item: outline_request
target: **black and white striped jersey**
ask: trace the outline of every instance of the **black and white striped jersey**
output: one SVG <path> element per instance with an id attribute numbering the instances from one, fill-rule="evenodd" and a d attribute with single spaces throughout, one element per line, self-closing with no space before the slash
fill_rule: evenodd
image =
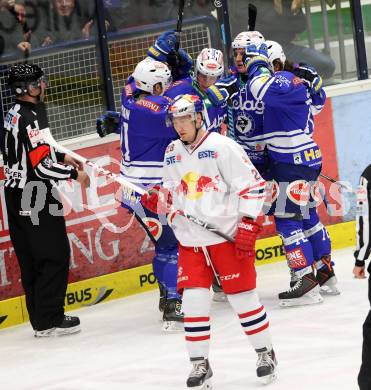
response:
<path id="1" fill-rule="evenodd" d="M 40 180 L 47 181 L 52 184 L 60 180 L 76 179 L 77 175 L 77 171 L 72 167 L 63 164 L 64 154 L 56 152 L 53 147 L 46 143 L 43 138 L 43 129 L 48 128 L 48 120 L 44 103 L 34 103 L 17 100 L 7 114 L 4 121 L 4 134 L 3 153 L 5 180 L 4 187 L 23 189 L 27 182 Z"/>
<path id="2" fill-rule="evenodd" d="M 357 265 L 363 265 L 365 260 L 369 258 L 371 247 L 371 225 L 370 227 L 371 219 L 371 164 L 364 171 L 361 176 L 359 186 L 357 192 L 357 209 L 356 218 L 357 240 L 356 250 L 354 253 Z"/>

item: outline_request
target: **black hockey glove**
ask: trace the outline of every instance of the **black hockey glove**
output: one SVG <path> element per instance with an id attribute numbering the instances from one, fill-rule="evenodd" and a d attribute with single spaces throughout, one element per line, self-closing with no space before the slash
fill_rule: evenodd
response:
<path id="1" fill-rule="evenodd" d="M 193 65 L 192 59 L 186 51 L 180 48 L 178 52 L 173 51 L 168 54 L 166 62 L 170 67 L 172 71 L 172 75 L 174 82 L 189 75 Z"/>
<path id="2" fill-rule="evenodd" d="M 106 111 L 101 117 L 97 119 L 96 124 L 96 129 L 99 136 L 103 138 L 107 135 L 112 133 L 116 133 L 118 126 L 120 122 L 120 113 L 113 111 Z"/>
<path id="3" fill-rule="evenodd" d="M 206 93 L 211 103 L 215 106 L 220 106 L 227 101 L 235 96 L 239 91 L 236 77 L 230 76 L 219 80 L 213 85 L 209 87 L 206 91 Z"/>
<path id="4" fill-rule="evenodd" d="M 317 72 L 315 68 L 305 63 L 299 63 L 299 66 L 294 69 L 293 72 L 296 76 L 304 80 L 304 81 L 308 87 L 309 90 L 311 95 L 318 93 L 318 92 L 322 86 L 322 78 Z"/>

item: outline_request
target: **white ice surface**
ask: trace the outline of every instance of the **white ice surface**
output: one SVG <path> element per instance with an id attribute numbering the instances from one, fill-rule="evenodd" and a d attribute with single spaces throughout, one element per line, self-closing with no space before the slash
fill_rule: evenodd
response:
<path id="1" fill-rule="evenodd" d="M 75 311 L 80 316 L 83 330 L 79 335 L 50 339 L 35 339 L 29 324 L 7 329 L 0 332 L 0 390 L 148 390 L 172 390 L 185 389 L 185 381 L 190 370 L 182 334 L 161 334 L 159 316 L 157 308 L 158 296 L 157 291 L 138 295 Z M 214 372 L 213 383 L 214 390 L 270 389 L 279 390 L 357 390 L 356 379 L 361 359 L 362 325 L 369 308 L 367 297 L 367 280 L 355 280 L 352 276 L 353 259 L 351 249 L 333 252 L 342 295 L 335 297 L 327 297 L 323 304 L 305 307 L 282 309 L 278 307 L 277 294 L 288 286 L 288 273 L 284 262 L 258 267 L 258 290 L 269 315 L 274 345 L 279 363 L 279 376 L 278 381 L 266 387 L 259 384 L 255 375 L 256 356 L 243 333 L 237 319 L 227 303 L 212 303 L 212 334 L 210 360 Z"/>

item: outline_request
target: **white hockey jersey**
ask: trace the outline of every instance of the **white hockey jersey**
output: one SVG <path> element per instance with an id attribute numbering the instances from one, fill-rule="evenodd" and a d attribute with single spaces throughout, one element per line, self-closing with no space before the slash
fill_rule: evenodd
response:
<path id="1" fill-rule="evenodd" d="M 163 184 L 172 194 L 174 208 L 181 210 L 210 224 L 225 234 L 234 237 L 236 230 L 237 224 L 242 216 L 249 216 L 255 218 L 260 214 L 265 196 L 265 182 L 250 161 L 242 147 L 232 140 L 217 133 L 207 132 L 196 145 L 186 146 L 179 140 L 173 141 L 168 147 L 165 154 Z M 170 221 L 176 237 L 183 246 L 206 246 L 220 243 L 226 240 L 178 215 Z"/>

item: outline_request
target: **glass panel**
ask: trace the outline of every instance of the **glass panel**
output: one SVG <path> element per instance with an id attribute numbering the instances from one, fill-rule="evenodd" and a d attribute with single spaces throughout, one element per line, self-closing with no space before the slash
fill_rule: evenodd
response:
<path id="1" fill-rule="evenodd" d="M 365 39 L 367 58 L 368 63 L 369 75 L 371 74 L 371 0 L 361 0 L 362 12 L 363 21 L 364 27 Z"/>
<path id="2" fill-rule="evenodd" d="M 326 84 L 332 84 L 356 78 L 356 64 L 349 1 L 331 0 L 314 1 L 310 0 L 250 0 L 257 6 L 258 12 L 256 27 L 267 39 L 278 41 L 283 47 L 287 58 L 295 62 L 305 62 L 314 66 L 325 79 Z M 230 0 L 230 16 L 233 35 L 246 29 L 248 1 L 238 0 Z"/>
<path id="3" fill-rule="evenodd" d="M 43 69 L 49 80 L 46 97 L 50 126 L 56 139 L 66 139 L 95 132 L 95 121 L 105 109 L 101 75 L 95 40 L 96 28 L 94 13 L 93 1 L 81 0 L 55 0 L 49 1 L 43 0 L 35 1 L 31 0 L 21 1 L 17 0 L 16 7 L 13 11 L 7 6 L 0 9 L 0 25 L 3 29 L 0 34 L 14 35 L 13 47 L 8 43 L 0 59 L 0 75 L 1 97 L 4 113 L 8 110 L 13 101 L 14 97 L 6 84 L 8 67 L 15 63 L 24 60 L 38 65 Z M 31 49 L 28 53 L 17 48 L 19 37 L 24 38 L 20 45 L 31 44 Z M 4 30 L 5 17 L 13 16 L 11 20 L 7 20 L 12 29 Z M 14 23 L 15 17 L 12 12 L 15 10 L 20 23 Z M 26 34 L 16 34 L 21 25 Z M 8 1 L 0 1 L 1 5 Z"/>

